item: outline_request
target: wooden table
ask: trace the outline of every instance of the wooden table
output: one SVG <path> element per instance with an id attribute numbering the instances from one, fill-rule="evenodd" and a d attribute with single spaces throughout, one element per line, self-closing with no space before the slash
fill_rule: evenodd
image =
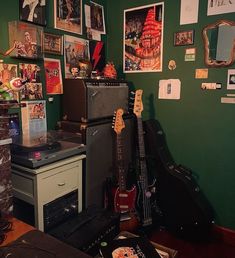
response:
<path id="1" fill-rule="evenodd" d="M 15 240 L 19 237 L 28 232 L 35 229 L 34 227 L 23 222 L 13 217 L 13 218 L 8 219 L 13 223 L 12 226 L 12 230 L 10 231 L 6 234 L 6 238 L 2 244 L 0 246 L 6 245 L 7 244 Z"/>

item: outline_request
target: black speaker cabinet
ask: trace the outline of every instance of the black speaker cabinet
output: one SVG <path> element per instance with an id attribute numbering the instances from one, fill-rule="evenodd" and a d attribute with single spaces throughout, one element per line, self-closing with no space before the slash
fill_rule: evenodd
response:
<path id="1" fill-rule="evenodd" d="M 83 79 L 65 79 L 63 86 L 64 90 L 63 95 L 63 116 L 64 120 L 81 122 L 85 122 L 97 120 L 102 118 L 111 117 L 115 109 L 122 108 L 126 113 L 128 110 L 128 103 L 129 93 L 128 84 L 126 81 L 112 80 L 105 80 Z"/>
<path id="2" fill-rule="evenodd" d="M 104 197 L 103 192 L 104 188 L 104 184 L 107 177 L 112 177 L 115 172 L 115 161 L 116 139 L 116 135 L 112 127 L 112 119 L 106 119 L 101 122 L 87 123 L 82 123 L 63 121 L 61 122 L 61 126 L 62 130 L 73 132 L 77 132 L 82 133 L 84 144 L 86 144 L 87 149 L 86 154 L 86 166 L 85 173 L 83 176 L 84 181 L 83 188 L 83 196 L 85 196 L 85 207 L 95 204 L 99 207 L 103 207 L 104 201 Z M 126 164 L 130 164 L 132 160 L 133 153 L 134 139 L 134 121 L 133 117 L 124 117 L 125 128 L 122 131 L 122 135 L 124 147 L 124 157 Z"/>

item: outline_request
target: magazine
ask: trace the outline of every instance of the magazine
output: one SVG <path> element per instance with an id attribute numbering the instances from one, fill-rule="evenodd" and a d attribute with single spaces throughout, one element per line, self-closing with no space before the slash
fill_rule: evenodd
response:
<path id="1" fill-rule="evenodd" d="M 148 239 L 144 237 L 132 237 L 134 238 L 129 238 L 113 240 L 113 241 L 109 243 L 105 246 L 101 245 L 100 250 L 101 254 L 103 258 L 128 258 L 126 257 L 133 258 L 161 258 L 161 257 Z"/>

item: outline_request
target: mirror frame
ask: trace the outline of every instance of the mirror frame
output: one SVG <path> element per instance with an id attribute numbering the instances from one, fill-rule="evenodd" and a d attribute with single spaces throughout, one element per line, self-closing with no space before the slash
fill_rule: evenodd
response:
<path id="1" fill-rule="evenodd" d="M 230 59 L 227 61 L 223 61 L 211 60 L 209 57 L 209 41 L 207 33 L 208 30 L 223 25 L 231 26 L 235 26 L 235 21 L 223 20 L 218 20 L 217 22 L 210 24 L 205 27 L 204 28 L 202 32 L 203 39 L 204 43 L 204 61 L 207 66 L 212 67 L 223 67 L 228 66 L 233 64 L 235 60 L 235 41 L 234 39 L 233 47 L 231 51 Z"/>

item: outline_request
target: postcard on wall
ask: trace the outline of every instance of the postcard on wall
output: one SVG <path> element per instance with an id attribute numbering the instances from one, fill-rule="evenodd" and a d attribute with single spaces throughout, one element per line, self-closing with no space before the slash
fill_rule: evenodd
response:
<path id="1" fill-rule="evenodd" d="M 198 16 L 199 0 L 181 0 L 180 18 L 180 25 L 189 24 L 197 23 L 198 21 Z"/>
<path id="2" fill-rule="evenodd" d="M 195 69 L 195 78 L 198 79 L 204 79 L 208 78 L 208 69 L 207 68 L 205 69 Z"/>
<path id="3" fill-rule="evenodd" d="M 49 94 L 63 94 L 63 86 L 61 68 L 61 64 L 59 59 L 44 58 L 45 79 L 46 81 L 46 93 Z"/>
<path id="4" fill-rule="evenodd" d="M 19 6 L 20 20 L 21 20 L 44 26 L 46 25 L 46 1 L 48 0 L 40 0 L 42 1 L 36 0 L 20 0 L 19 2 Z"/>
<path id="5" fill-rule="evenodd" d="M 23 135 L 27 135 L 31 136 L 36 135 L 40 133 L 48 131 L 47 130 L 46 109 L 46 101 L 44 100 L 37 100 L 33 101 L 21 101 L 26 105 L 21 108 L 22 127 L 22 131 Z"/>
<path id="6" fill-rule="evenodd" d="M 185 49 L 185 61 L 195 61 L 196 52 L 196 48 L 189 48 Z"/>
<path id="7" fill-rule="evenodd" d="M 229 90 L 231 89 L 235 89 L 235 69 L 230 69 L 228 70 L 227 83 L 227 89 Z"/>
<path id="8" fill-rule="evenodd" d="M 178 79 L 170 79 L 166 80 L 160 80 L 159 83 L 159 87 L 158 98 L 161 99 L 180 99 L 181 87 L 181 81 Z"/>
<path id="9" fill-rule="evenodd" d="M 123 40 L 123 69 L 124 73 L 149 72 L 158 72 L 162 71 L 163 49 L 163 40 L 164 2 L 153 4 L 130 9 L 124 10 L 124 17 Z"/>
<path id="10" fill-rule="evenodd" d="M 105 24 L 104 14 L 104 10 L 103 6 L 100 5 L 94 2 L 90 1 L 90 13 L 91 29 L 94 30 L 98 31 L 99 33 L 104 34 L 106 33 Z"/>
<path id="11" fill-rule="evenodd" d="M 227 13 L 235 12 L 235 1 L 233 0 L 208 0 L 208 4 L 207 13 L 208 17 L 210 15 L 215 15 Z"/>
<path id="12" fill-rule="evenodd" d="M 82 0 L 54 0 L 54 27 L 61 30 L 67 31 L 78 34 L 82 34 Z"/>
<path id="13" fill-rule="evenodd" d="M 81 59 L 90 60 L 89 45 L 89 41 L 84 39 L 72 36 L 66 35 L 64 37 L 64 52 L 65 56 L 64 59 L 65 65 L 64 63 L 65 71 L 65 78 L 73 78 L 71 71 L 72 67 L 78 67 L 79 61 Z"/>

